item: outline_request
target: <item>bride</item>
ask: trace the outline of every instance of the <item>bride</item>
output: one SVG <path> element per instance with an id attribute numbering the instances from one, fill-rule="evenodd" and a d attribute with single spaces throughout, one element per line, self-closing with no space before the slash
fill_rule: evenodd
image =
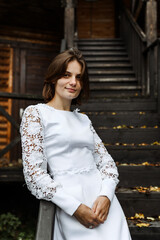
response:
<path id="1" fill-rule="evenodd" d="M 122 209 L 115 194 L 115 188 L 119 181 L 117 169 L 114 161 L 107 151 L 87 115 L 80 113 L 78 108 L 71 111 L 71 105 L 80 105 L 82 101 L 88 98 L 89 92 L 89 82 L 86 63 L 80 51 L 76 48 L 72 48 L 61 53 L 54 58 L 48 69 L 44 83 L 43 94 L 45 102 L 28 106 L 25 110 L 22 119 L 20 128 L 22 147 L 23 168 L 25 180 L 29 190 L 36 198 L 50 201 L 56 204 L 56 211 L 53 240 L 118 240 L 131 240 L 127 223 Z"/>

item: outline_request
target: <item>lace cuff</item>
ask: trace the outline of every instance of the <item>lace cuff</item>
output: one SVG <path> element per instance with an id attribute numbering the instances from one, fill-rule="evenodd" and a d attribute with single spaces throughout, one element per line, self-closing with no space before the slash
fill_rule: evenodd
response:
<path id="1" fill-rule="evenodd" d="M 92 123 L 90 123 L 90 128 L 93 133 L 94 139 L 94 144 L 95 142 L 93 154 L 96 164 L 97 167 L 100 172 L 102 180 L 102 188 L 100 194 L 100 195 L 104 195 L 108 197 L 110 200 L 111 201 L 114 195 L 116 186 L 118 183 L 119 182 L 118 177 L 119 176 L 116 165 L 113 159 L 106 149 L 102 141 L 96 132 L 92 125 Z"/>
<path id="2" fill-rule="evenodd" d="M 63 188 L 59 183 L 55 182 L 47 172 L 47 162 L 44 145 L 43 140 L 44 142 L 44 133 L 43 126 L 40 114 L 38 109 L 34 106 L 30 106 L 25 109 L 22 119 L 20 127 L 21 140 L 22 148 L 23 170 L 25 180 L 28 188 L 31 192 L 36 198 L 51 201 L 56 204 L 71 216 L 81 203 L 66 193 Z"/>

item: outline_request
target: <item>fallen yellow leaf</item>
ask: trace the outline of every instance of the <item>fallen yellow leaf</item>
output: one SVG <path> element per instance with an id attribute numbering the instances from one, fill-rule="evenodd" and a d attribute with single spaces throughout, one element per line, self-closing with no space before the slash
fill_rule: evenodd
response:
<path id="1" fill-rule="evenodd" d="M 150 224 L 148 223 L 137 223 L 136 226 L 141 227 L 149 227 Z"/>
<path id="2" fill-rule="evenodd" d="M 155 218 L 151 217 L 147 217 L 147 220 L 154 221 L 155 221 Z"/>

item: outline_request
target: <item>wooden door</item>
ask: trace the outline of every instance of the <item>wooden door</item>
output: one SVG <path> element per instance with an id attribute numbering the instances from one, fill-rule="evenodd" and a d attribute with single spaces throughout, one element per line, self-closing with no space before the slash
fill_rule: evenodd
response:
<path id="1" fill-rule="evenodd" d="M 12 92 L 12 79 L 13 73 L 12 75 L 13 55 L 13 49 L 7 46 L 0 46 L 0 91 L 3 92 Z M 1 114 L 0 115 L 0 150 L 10 143 L 11 133 L 11 125 L 9 121 Z M 0 98 L 0 106 L 2 106 L 11 116 L 12 100 L 10 99 Z M 10 156 L 9 152 L 3 156 L 4 160 L 9 161 Z"/>
<path id="2" fill-rule="evenodd" d="M 78 0 L 77 15 L 78 38 L 115 38 L 115 1 L 113 0 L 98 0 L 92 1 L 82 0 Z"/>

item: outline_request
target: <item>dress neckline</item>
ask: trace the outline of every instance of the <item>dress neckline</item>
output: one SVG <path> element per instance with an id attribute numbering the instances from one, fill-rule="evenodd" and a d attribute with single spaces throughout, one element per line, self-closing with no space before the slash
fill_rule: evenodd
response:
<path id="1" fill-rule="evenodd" d="M 81 110 L 77 108 L 72 111 L 63 110 L 57 109 L 52 106 L 48 105 L 44 103 L 40 103 L 40 106 L 42 104 L 44 106 L 49 109 L 53 111 L 56 111 L 68 113 L 74 113 L 79 111 Z"/>

